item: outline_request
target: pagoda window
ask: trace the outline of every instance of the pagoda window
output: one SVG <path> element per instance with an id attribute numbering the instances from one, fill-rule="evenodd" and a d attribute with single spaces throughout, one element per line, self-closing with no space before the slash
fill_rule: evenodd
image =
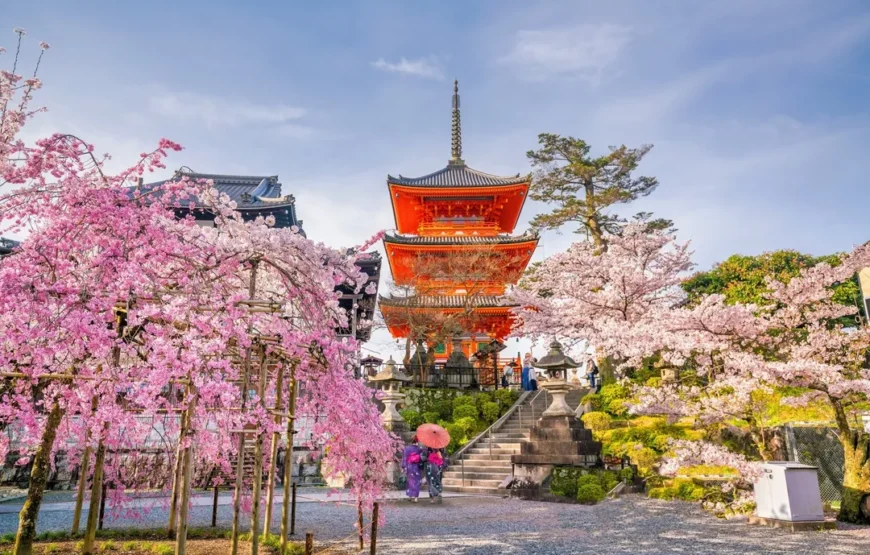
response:
<path id="1" fill-rule="evenodd" d="M 446 354 L 446 348 L 445 344 L 442 342 L 435 345 L 434 349 L 435 353 L 441 355 Z"/>

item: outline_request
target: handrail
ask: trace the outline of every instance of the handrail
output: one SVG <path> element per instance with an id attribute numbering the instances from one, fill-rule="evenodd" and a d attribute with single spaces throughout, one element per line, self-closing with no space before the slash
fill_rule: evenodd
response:
<path id="1" fill-rule="evenodd" d="M 506 413 L 490 426 L 479 434 L 465 445 L 450 456 L 450 460 L 451 464 L 456 462 L 465 452 L 471 448 L 480 440 L 485 436 L 493 431 L 497 431 L 506 421 L 524 402 L 533 391 L 524 391 L 514 404 L 510 407 Z"/>

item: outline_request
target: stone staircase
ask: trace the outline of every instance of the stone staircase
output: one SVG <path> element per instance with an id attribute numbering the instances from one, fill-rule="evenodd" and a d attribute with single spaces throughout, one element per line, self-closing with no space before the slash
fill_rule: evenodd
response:
<path id="1" fill-rule="evenodd" d="M 521 442 L 529 439 L 530 429 L 550 403 L 551 399 L 545 391 L 541 390 L 530 394 L 498 429 L 492 432 L 491 442 L 487 434 L 465 451 L 455 460 L 444 474 L 442 481 L 444 491 L 470 493 L 493 494 L 505 493 L 505 489 L 498 489 L 512 473 L 511 455 L 520 453 Z M 581 398 L 587 393 L 588 389 L 574 390 L 566 396 L 566 401 L 572 408 L 576 408 Z"/>

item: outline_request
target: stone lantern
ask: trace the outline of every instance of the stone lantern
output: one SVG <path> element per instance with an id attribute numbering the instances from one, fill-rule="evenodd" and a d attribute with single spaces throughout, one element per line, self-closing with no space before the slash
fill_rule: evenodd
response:
<path id="1" fill-rule="evenodd" d="M 550 379 L 541 382 L 540 387 L 548 392 L 553 398 L 551 405 L 541 414 L 544 416 L 575 416 L 573 412 L 565 401 L 565 397 L 569 391 L 577 387 L 573 384 L 567 382 L 567 373 L 569 369 L 577 368 L 581 365 L 565 354 L 560 343 L 555 340 L 550 345 L 550 349 L 547 355 L 543 357 L 534 364 L 535 367 L 548 372 Z"/>
<path id="2" fill-rule="evenodd" d="M 401 383 L 413 380 L 403 373 L 391 356 L 385 364 L 382 371 L 369 379 L 370 382 L 377 384 L 383 392 L 380 397 L 385 406 L 381 419 L 386 429 L 393 431 L 405 431 L 407 425 L 397 409 L 397 405 L 405 398 L 405 394 L 400 392 Z"/>

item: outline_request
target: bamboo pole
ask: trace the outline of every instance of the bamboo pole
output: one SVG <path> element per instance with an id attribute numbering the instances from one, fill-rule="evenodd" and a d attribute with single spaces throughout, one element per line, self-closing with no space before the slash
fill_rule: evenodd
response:
<path id="1" fill-rule="evenodd" d="M 231 550 L 231 555 L 238 555 L 238 549 L 240 530 L 240 515 L 244 459 L 245 439 L 245 433 L 240 433 L 237 445 L 238 451 L 235 490 L 235 495 L 233 505 L 233 516 L 231 541 L 232 545 Z M 244 363 L 242 367 L 244 375 L 242 382 L 242 396 L 241 401 L 243 410 L 247 406 L 248 388 L 251 360 L 251 348 L 248 348 L 246 354 Z M 249 297 L 253 299 L 256 289 L 257 273 L 258 263 L 255 259 L 252 263 L 251 274 L 249 284 Z"/>
<path id="2" fill-rule="evenodd" d="M 258 431 L 255 441 L 254 466 L 254 472 L 252 494 L 251 533 L 251 555 L 259 555 L 259 532 L 260 504 L 262 493 L 262 482 L 264 434 Z M 267 377 L 266 366 L 267 359 L 264 346 L 261 346 L 260 369 L 258 380 L 258 396 L 261 407 L 265 409 L 265 394 Z M 263 528 L 268 529 L 268 525 Z"/>
<path id="3" fill-rule="evenodd" d="M 267 484 L 267 494 L 263 532 L 263 538 L 266 539 L 270 533 L 274 499 L 275 487 L 275 482 L 277 471 L 277 455 L 280 438 L 279 432 L 273 432 L 271 440 L 269 473 Z M 283 398 L 283 381 L 284 367 L 282 364 L 278 371 L 276 379 L 276 396 L 274 408 L 276 412 L 282 408 Z M 281 420 L 280 416 L 276 414 L 274 420 L 276 425 L 280 424 Z"/>
<path id="4" fill-rule="evenodd" d="M 296 365 L 291 364 L 290 389 L 288 403 L 288 411 L 292 416 L 288 419 L 287 426 L 287 430 L 284 465 L 283 495 L 282 514 L 280 533 L 281 537 L 281 552 L 285 553 L 287 549 L 287 539 L 289 534 L 295 533 L 295 517 L 293 529 L 288 527 L 288 522 L 290 515 L 290 494 L 292 482 L 293 448 L 293 441 L 295 422 L 295 410 L 298 385 L 295 377 Z M 294 507 L 294 517 L 295 515 L 295 505 Z"/>
<path id="5" fill-rule="evenodd" d="M 184 450 L 183 479 L 180 495 L 179 506 L 179 515 L 178 530 L 176 536 L 176 550 L 175 555 L 185 555 L 186 551 L 186 545 L 190 499 L 192 484 L 192 471 L 194 463 L 194 446 L 191 439 L 187 444 Z M 192 424 L 192 419 L 194 414 L 197 401 L 197 395 L 194 389 L 191 393 L 191 398 L 186 415 L 187 424 L 185 434 L 191 436 Z"/>

